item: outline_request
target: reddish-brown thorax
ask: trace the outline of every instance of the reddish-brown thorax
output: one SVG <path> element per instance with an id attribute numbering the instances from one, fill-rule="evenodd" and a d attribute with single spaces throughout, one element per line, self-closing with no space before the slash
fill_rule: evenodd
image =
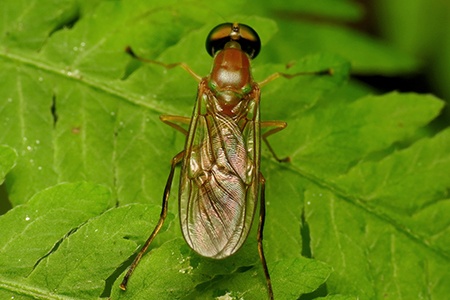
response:
<path id="1" fill-rule="evenodd" d="M 210 75 L 208 84 L 218 101 L 223 113 L 229 115 L 236 114 L 242 104 L 241 103 L 243 99 L 252 91 L 253 83 L 251 72 L 250 60 L 247 54 L 241 50 L 239 44 L 236 42 L 232 41 L 227 43 L 224 49 L 215 56 L 212 70 Z"/>

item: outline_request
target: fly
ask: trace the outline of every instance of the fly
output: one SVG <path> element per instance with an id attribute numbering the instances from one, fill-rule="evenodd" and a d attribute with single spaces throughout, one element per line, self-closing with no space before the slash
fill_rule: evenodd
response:
<path id="1" fill-rule="evenodd" d="M 167 214 L 169 196 L 176 166 L 181 163 L 182 167 L 180 176 L 179 207 L 180 223 L 184 239 L 191 248 L 201 256 L 217 259 L 222 259 L 232 255 L 240 249 L 247 237 L 256 212 L 258 197 L 260 202 L 257 238 L 258 251 L 264 272 L 269 298 L 273 300 L 273 290 L 263 248 L 263 230 L 265 218 L 265 180 L 260 170 L 260 157 L 261 139 L 266 143 L 270 151 L 278 161 L 287 161 L 276 156 L 266 138 L 285 128 L 287 123 L 280 121 L 260 121 L 260 87 L 280 76 L 291 77 L 296 75 L 276 73 L 259 83 L 254 81 L 251 74 L 251 61 L 259 54 L 261 43 L 258 34 L 249 26 L 237 23 L 224 23 L 213 28 L 206 40 L 206 50 L 214 59 L 211 73 L 202 79 L 184 63 L 180 63 L 167 65 L 156 61 L 148 61 L 169 68 L 180 66 L 199 81 L 196 103 L 191 118 L 165 115 L 160 117 L 162 121 L 187 136 L 185 149 L 172 158 L 170 171 L 163 195 L 162 208 L 159 220 L 152 233 L 132 263 L 120 286 L 122 290 L 126 289 L 128 280 L 143 255 L 163 225 Z M 180 124 L 189 124 L 189 131 L 185 130 Z M 137 59 L 145 60 L 137 57 L 128 47 L 128 52 Z M 261 128 L 269 128 L 265 133 L 261 133 Z"/>

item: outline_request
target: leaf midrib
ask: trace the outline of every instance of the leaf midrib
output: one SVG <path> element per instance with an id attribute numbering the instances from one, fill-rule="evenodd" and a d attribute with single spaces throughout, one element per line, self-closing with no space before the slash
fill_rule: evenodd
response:
<path id="1" fill-rule="evenodd" d="M 3 290 L 13 292 L 19 295 L 24 295 L 32 297 L 36 299 L 63 300 L 78 300 L 75 298 L 63 295 L 59 295 L 52 293 L 47 290 L 41 289 L 35 286 L 27 284 L 25 282 L 17 280 L 9 280 L 0 275 L 0 290 Z"/>
<path id="2" fill-rule="evenodd" d="M 143 101 L 141 96 L 116 88 L 114 84 L 106 84 L 102 81 L 86 73 L 79 73 L 76 75 L 71 75 L 69 71 L 61 71 L 61 69 L 35 59 L 31 56 L 25 55 L 25 51 L 19 54 L 4 50 L 0 52 L 0 57 L 6 60 L 9 60 L 13 62 L 18 62 L 36 69 L 41 70 L 60 77 L 66 80 L 71 80 L 84 85 L 93 89 L 98 90 L 126 102 L 149 109 L 159 114 L 167 113 L 160 104 L 154 105 L 150 102 Z M 117 80 L 111 80 L 111 82 L 115 82 Z"/>

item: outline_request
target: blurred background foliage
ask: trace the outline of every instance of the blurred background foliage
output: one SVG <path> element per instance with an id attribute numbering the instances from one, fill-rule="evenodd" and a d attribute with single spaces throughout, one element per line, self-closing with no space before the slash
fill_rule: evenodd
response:
<path id="1" fill-rule="evenodd" d="M 448 102 L 450 97 L 450 0 L 351 0 L 285 1 L 281 2 L 271 0 L 272 4 L 260 9 L 271 9 L 264 13 L 275 19 L 279 27 L 279 31 L 275 39 L 288 39 L 293 43 L 298 43 L 301 50 L 334 52 L 340 54 L 351 62 L 353 78 L 378 92 L 386 92 L 394 90 L 405 92 L 432 93 Z M 280 62 L 287 59 L 282 47 L 276 48 L 277 43 L 270 43 L 262 55 L 269 55 Z M 441 128 L 449 124 L 450 112 L 447 106 L 436 125 Z M 386 56 L 379 55 L 386 50 Z M 300 46 L 307 43 L 307 47 Z"/>

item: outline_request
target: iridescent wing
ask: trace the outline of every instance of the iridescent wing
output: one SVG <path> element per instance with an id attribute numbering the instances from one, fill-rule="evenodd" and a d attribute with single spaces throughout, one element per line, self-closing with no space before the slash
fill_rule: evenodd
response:
<path id="1" fill-rule="evenodd" d="M 215 258 L 222 258 L 232 255 L 241 247 L 249 232 L 255 211 L 258 196 L 260 147 L 259 99 L 249 99 L 246 112 L 238 121 L 226 115 L 212 112 L 206 108 L 206 103 L 217 101 L 209 90 L 200 83 L 196 106 L 192 118 L 186 145 L 180 182 L 180 192 L 179 199 L 180 219 L 183 236 L 192 249 L 203 256 Z"/>

